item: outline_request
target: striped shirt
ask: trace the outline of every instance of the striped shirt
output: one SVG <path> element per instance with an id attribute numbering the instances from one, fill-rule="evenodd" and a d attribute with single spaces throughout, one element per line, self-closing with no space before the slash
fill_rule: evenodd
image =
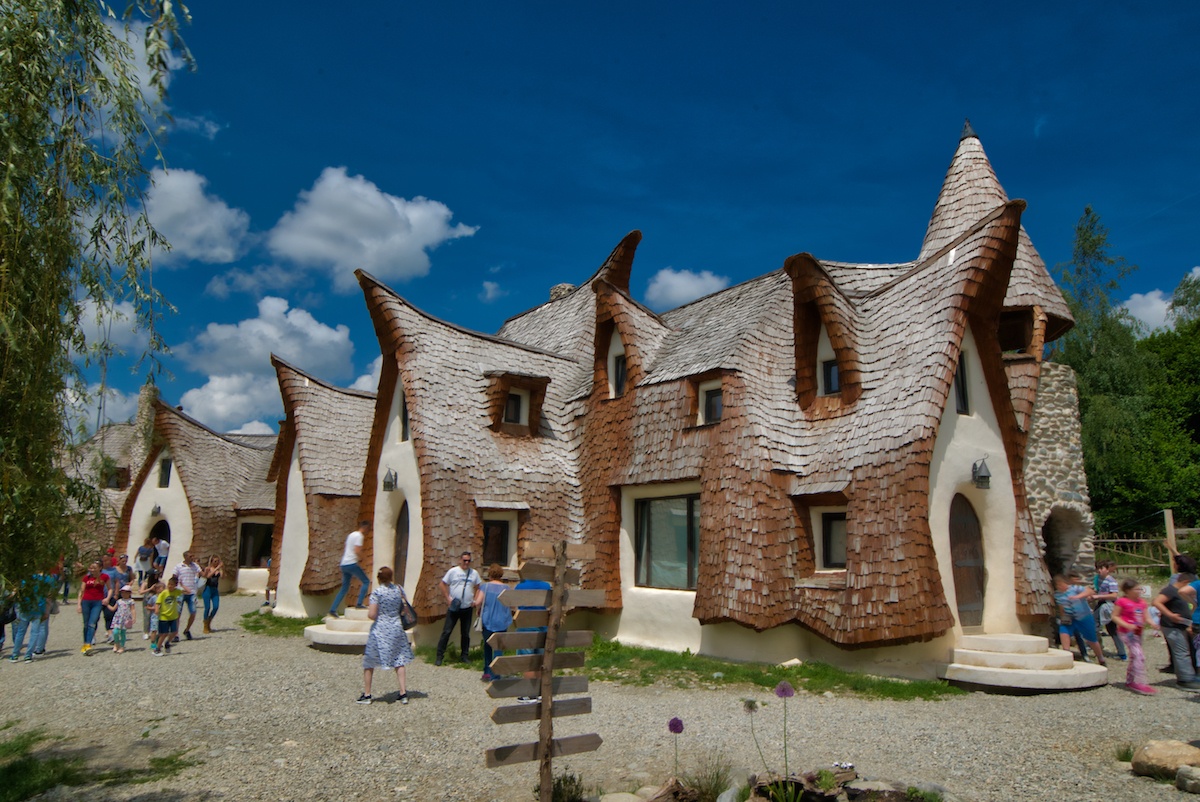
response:
<path id="1" fill-rule="evenodd" d="M 195 595 L 198 577 L 201 570 L 199 565 L 194 562 L 190 563 L 182 563 L 174 568 L 173 574 L 177 579 L 180 588 L 185 595 Z"/>

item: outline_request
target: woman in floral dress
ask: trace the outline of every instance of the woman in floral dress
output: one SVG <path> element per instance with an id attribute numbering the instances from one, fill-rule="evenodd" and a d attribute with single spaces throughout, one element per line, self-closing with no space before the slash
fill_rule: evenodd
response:
<path id="1" fill-rule="evenodd" d="M 408 704 L 405 666 L 414 660 L 414 653 L 399 616 L 405 594 L 403 588 L 393 583 L 393 570 L 385 566 L 377 572 L 378 587 L 370 594 L 368 616 L 373 622 L 369 634 L 363 659 L 364 679 L 364 692 L 356 701 L 360 704 L 371 704 L 373 671 L 377 668 L 395 669 L 397 675 L 401 704 Z"/>

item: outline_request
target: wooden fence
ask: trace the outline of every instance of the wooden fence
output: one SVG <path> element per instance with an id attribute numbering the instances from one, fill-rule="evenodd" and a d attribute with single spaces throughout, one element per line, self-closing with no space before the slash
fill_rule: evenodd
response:
<path id="1" fill-rule="evenodd" d="M 1095 561 L 1110 559 L 1117 563 L 1119 573 L 1136 575 L 1140 577 L 1173 573 L 1174 569 L 1171 561 L 1172 555 L 1179 553 L 1178 538 L 1200 534 L 1200 528 L 1175 528 L 1172 509 L 1163 510 L 1163 526 L 1161 531 L 1156 530 L 1148 532 L 1115 534 L 1108 537 L 1094 537 Z"/>

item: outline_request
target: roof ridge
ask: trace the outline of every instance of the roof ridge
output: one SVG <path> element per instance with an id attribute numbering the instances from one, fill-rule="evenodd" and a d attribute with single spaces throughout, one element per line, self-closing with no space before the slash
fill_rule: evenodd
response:
<path id="1" fill-rule="evenodd" d="M 362 269 L 357 269 L 354 274 L 359 277 L 360 285 L 364 282 L 369 282 L 389 294 L 399 302 L 420 316 L 434 323 L 468 336 L 527 351 L 574 363 L 578 360 L 564 355 L 493 335 L 469 329 L 444 320 L 426 312 L 405 299 L 393 289 Z"/>
<path id="2" fill-rule="evenodd" d="M 160 408 L 181 418 L 186 422 L 232 445 L 242 448 L 250 449 L 254 451 L 263 451 L 267 449 L 234 440 L 225 433 L 218 432 L 180 409 L 171 405 L 159 398 L 155 402 Z M 274 450 L 274 442 L 269 449 Z"/>
<path id="3" fill-rule="evenodd" d="M 269 357 L 272 364 L 285 368 L 294 372 L 305 378 L 317 383 L 330 390 L 344 394 L 357 395 L 373 399 L 377 397 L 377 392 L 339 386 L 323 380 L 285 360 L 272 352 Z"/>

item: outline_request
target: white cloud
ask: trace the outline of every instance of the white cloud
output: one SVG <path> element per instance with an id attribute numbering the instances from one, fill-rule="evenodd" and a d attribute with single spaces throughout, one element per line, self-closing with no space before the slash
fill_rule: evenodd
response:
<path id="1" fill-rule="evenodd" d="M 299 265 L 329 271 L 337 291 L 348 292 L 356 286 L 352 271 L 361 268 L 384 280 L 405 280 L 426 275 L 430 268 L 429 251 L 450 240 L 474 235 L 478 228 L 461 224 L 450 226 L 452 212 L 444 203 L 418 196 L 410 200 L 385 193 L 362 176 L 349 176 L 345 167 L 324 169 L 310 190 L 301 192 L 293 210 L 283 215 L 268 236 L 268 247 L 277 258 L 287 259 Z"/>
<path id="2" fill-rule="evenodd" d="M 174 126 L 176 130 L 186 132 L 195 133 L 210 141 L 214 140 L 217 134 L 221 131 L 223 126 L 203 116 L 188 116 L 174 115 Z"/>
<path id="3" fill-rule="evenodd" d="M 258 296 L 268 292 L 278 292 L 293 289 L 306 277 L 302 271 L 291 269 L 276 265 L 262 265 L 249 270 L 236 268 L 211 278 L 205 289 L 205 293 L 221 299 L 226 299 L 234 292 Z"/>
<path id="4" fill-rule="evenodd" d="M 145 36 L 149 23 L 142 20 L 125 21 L 108 17 L 104 20 L 117 37 L 124 40 L 132 50 L 131 62 L 134 69 L 133 74 L 140 87 L 144 99 L 147 105 L 158 113 L 166 111 L 151 84 L 152 73 L 147 58 L 145 47 Z M 185 63 L 176 52 L 168 52 L 166 56 L 168 69 L 163 78 L 163 90 L 168 90 L 174 72 L 184 67 Z"/>
<path id="5" fill-rule="evenodd" d="M 663 268 L 651 278 L 645 297 L 648 306 L 657 310 L 671 309 L 725 288 L 729 285 L 729 278 L 718 276 L 707 270 L 698 273 L 688 270 L 675 270 L 671 268 Z"/>
<path id="6" fill-rule="evenodd" d="M 509 294 L 508 291 L 502 289 L 498 283 L 493 281 L 484 281 L 482 284 L 482 289 L 477 298 L 484 303 L 490 303 Z"/>
<path id="7" fill-rule="evenodd" d="M 229 434 L 276 434 L 275 429 L 265 422 L 255 420 L 246 423 L 237 429 L 230 431 Z"/>
<path id="8" fill-rule="evenodd" d="M 1122 305 L 1133 318 L 1141 322 L 1150 331 L 1165 327 L 1170 299 L 1162 290 L 1155 289 L 1147 293 L 1135 293 L 1126 301 Z"/>
<path id="9" fill-rule="evenodd" d="M 268 296 L 258 301 L 258 316 L 232 324 L 211 323 L 191 342 L 178 346 L 174 351 L 191 369 L 208 374 L 213 379 L 249 374 L 268 377 L 274 375 L 268 357 L 273 353 L 319 376 L 333 380 L 348 375 L 353 349 L 348 327 L 343 324 L 331 327 L 320 322 L 304 309 L 290 309 L 285 299 Z M 278 402 L 278 390 L 274 381 L 269 378 L 265 382 Z"/>
<path id="10" fill-rule="evenodd" d="M 350 385 L 350 389 L 360 390 L 373 392 L 377 391 L 381 372 L 382 359 L 382 355 L 373 359 L 368 368 L 368 372 L 360 376 Z"/>
<path id="11" fill-rule="evenodd" d="M 263 417 L 279 417 L 283 412 L 277 383 L 261 373 L 244 372 L 235 374 L 211 376 L 203 386 L 185 392 L 180 400 L 185 412 L 215 430 L 226 431 Z"/>
<path id="12" fill-rule="evenodd" d="M 230 263 L 239 257 L 246 241 L 250 221 L 246 211 L 232 208 L 219 198 L 206 192 L 207 179 L 194 171 L 178 169 L 166 171 L 156 167 L 151 174 L 152 184 L 147 194 L 146 210 L 151 223 L 170 242 L 172 249 L 167 253 L 159 252 L 155 255 L 161 264 L 170 265 L 192 260 L 208 263 Z"/>
<path id="13" fill-rule="evenodd" d="M 66 395 L 68 414 L 72 429 L 82 424 L 88 432 L 94 432 L 98 424 L 130 421 L 137 413 L 138 392 L 127 394 L 109 386 L 102 394 L 98 382 L 87 386 L 85 391 L 86 397 L 73 388 L 69 388 Z"/>
<path id="14" fill-rule="evenodd" d="M 85 299 L 81 305 L 80 327 L 89 346 L 97 345 L 104 341 L 120 350 L 128 352 L 145 350 L 148 345 L 148 336 L 146 332 L 138 330 L 135 308 L 132 302 L 124 301 L 108 306 L 102 306 L 92 299 Z"/>

